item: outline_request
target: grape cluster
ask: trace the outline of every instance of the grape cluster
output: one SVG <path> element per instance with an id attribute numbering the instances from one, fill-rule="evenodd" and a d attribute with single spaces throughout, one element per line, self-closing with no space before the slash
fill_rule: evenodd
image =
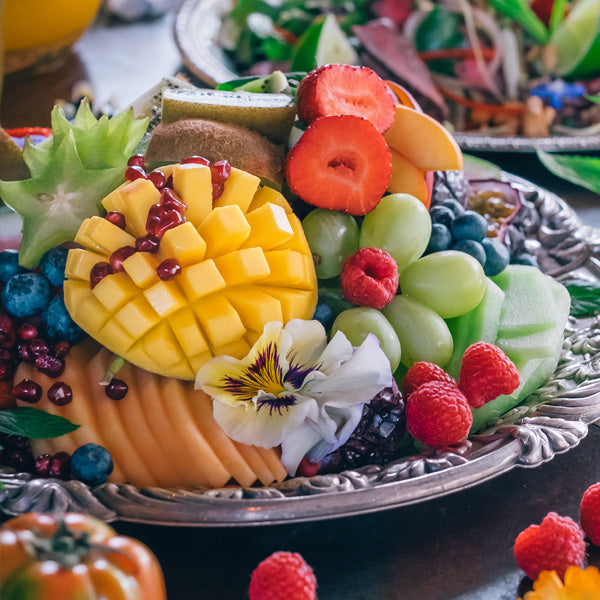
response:
<path id="1" fill-rule="evenodd" d="M 464 252 L 476 258 L 483 268 L 486 275 L 491 277 L 501 272 L 509 264 L 510 256 L 508 249 L 497 239 L 487 237 L 488 227 L 486 219 L 477 212 L 465 209 L 460 203 L 453 199 L 446 199 L 442 203 L 431 208 L 430 213 L 432 224 L 431 236 L 424 254 L 430 254 L 446 250 L 455 250 Z"/>

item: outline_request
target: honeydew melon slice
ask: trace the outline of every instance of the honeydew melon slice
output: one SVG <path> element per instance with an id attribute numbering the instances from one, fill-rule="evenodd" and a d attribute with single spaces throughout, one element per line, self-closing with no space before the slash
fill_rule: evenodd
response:
<path id="1" fill-rule="evenodd" d="M 502 395 L 477 409 L 473 409 L 473 424 L 470 432 L 476 432 L 522 402 L 548 379 L 556 369 L 561 354 L 564 329 L 568 318 L 570 307 L 570 297 L 566 287 L 548 277 L 549 284 L 552 294 L 552 311 L 555 317 L 555 326 L 547 332 L 543 332 L 547 337 L 548 347 L 543 350 L 549 353 L 545 358 L 532 354 L 519 371 L 520 385 L 511 395 Z M 533 353 L 535 344 L 530 348 Z M 532 334 L 532 338 L 539 334 Z"/>
<path id="2" fill-rule="evenodd" d="M 500 317 L 498 337 L 502 339 L 527 335 L 548 329 L 555 325 L 555 316 L 553 312 L 553 301 L 552 290 L 549 283 L 551 279 L 535 267 L 523 265 L 509 265 L 506 269 L 491 279 L 506 293 Z"/>
<path id="3" fill-rule="evenodd" d="M 453 339 L 453 353 L 450 361 L 446 364 L 445 369 L 453 378 L 458 378 L 463 354 L 470 344 L 480 341 L 494 343 L 497 337 L 501 311 L 505 295 L 503 291 L 490 279 L 486 277 L 486 288 L 483 298 L 477 307 L 463 315 L 446 320 L 449 329 Z"/>

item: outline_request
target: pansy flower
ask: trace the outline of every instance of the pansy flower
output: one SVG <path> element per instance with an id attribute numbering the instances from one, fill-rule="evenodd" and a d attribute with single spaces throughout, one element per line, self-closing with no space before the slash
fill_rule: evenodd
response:
<path id="1" fill-rule="evenodd" d="M 213 412 L 216 421 L 231 438 L 242 443 L 264 447 L 282 446 L 282 461 L 290 475 L 294 475 L 301 460 L 308 453 L 310 461 L 317 462 L 346 442 L 360 421 L 364 404 L 382 389 L 392 384 L 392 375 L 389 361 L 379 346 L 377 338 L 371 333 L 358 348 L 353 348 L 343 333 L 337 332 L 328 344 L 324 327 L 318 322 L 295 319 L 284 326 L 278 322 L 269 323 L 246 357 L 240 360 L 226 356 L 215 357 L 203 365 L 197 373 L 196 387 L 213 397 Z"/>

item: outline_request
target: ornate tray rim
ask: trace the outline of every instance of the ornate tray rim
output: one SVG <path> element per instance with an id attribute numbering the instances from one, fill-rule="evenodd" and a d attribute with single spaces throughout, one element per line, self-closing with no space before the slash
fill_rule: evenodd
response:
<path id="1" fill-rule="evenodd" d="M 185 0 L 178 11 L 174 26 L 175 41 L 182 56 L 183 63 L 187 69 L 202 81 L 213 88 L 218 84 L 238 77 L 221 49 L 215 40 L 219 28 L 221 15 L 232 5 L 231 0 Z M 537 148 L 550 152 L 582 152 L 600 150 L 600 135 L 580 136 L 558 136 L 538 138 L 528 138 L 517 136 L 503 137 L 454 131 L 453 135 L 462 149 L 471 152 L 495 152 L 534 153 Z"/>
<path id="2" fill-rule="evenodd" d="M 536 467 L 575 447 L 588 432 L 588 426 L 600 418 L 600 320 L 600 315 L 591 319 L 569 321 L 562 356 L 554 376 L 524 404 L 504 415 L 486 435 L 473 436 L 469 442 L 453 451 L 432 452 L 400 459 L 383 466 L 372 465 L 334 475 L 295 478 L 269 488 L 242 488 L 234 486 L 215 490 L 171 490 L 156 488 L 139 489 L 127 484 L 104 484 L 92 489 L 80 482 L 35 478 L 31 475 L 0 467 L 0 511 L 10 515 L 31 511 L 59 510 L 85 512 L 107 521 L 120 520 L 150 524 L 211 527 L 251 526 L 294 523 L 358 515 L 401 507 L 450 494 L 482 483 L 517 467 Z M 600 231 L 583 225 L 573 210 L 556 195 L 514 175 L 503 173 L 503 177 L 524 192 L 537 196 L 536 206 L 543 218 L 535 241 L 561 259 L 552 271 L 557 277 L 566 274 L 587 279 L 600 277 Z"/>

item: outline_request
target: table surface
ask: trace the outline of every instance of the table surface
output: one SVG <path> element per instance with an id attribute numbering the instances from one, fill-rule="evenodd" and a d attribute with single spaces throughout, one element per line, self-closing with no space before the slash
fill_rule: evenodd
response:
<path id="1" fill-rule="evenodd" d="M 600 428 L 592 425 L 589 435 L 574 449 L 532 470 L 519 468 L 474 488 L 416 505 L 356 517 L 294 525 L 239 528 L 177 528 L 121 523 L 114 524 L 119 532 L 143 540 L 157 555 L 163 568 L 170 600 L 229 600 L 246 598 L 251 571 L 260 561 L 276 550 L 299 551 L 317 572 L 319 600 L 373 600 L 397 598 L 428 600 L 513 600 L 529 588 L 530 582 L 517 567 L 511 549 L 518 532 L 533 523 L 538 523 L 551 510 L 578 520 L 579 500 L 587 487 L 600 480 Z M 86 34 L 60 67 L 49 73 L 9 76 L 5 82 L 0 123 L 5 127 L 48 124 L 50 108 L 57 99 L 68 99 L 79 80 L 90 81 L 97 105 L 122 109 L 165 76 L 180 71 L 182 63 L 173 38 L 173 13 L 157 19 L 132 24 L 114 23 L 103 18 Z M 509 172 L 515 173 L 557 193 L 574 207 L 584 223 L 600 227 L 600 196 L 554 177 L 542 167 L 534 155 L 486 155 Z M 589 547 L 589 563 L 600 567 L 600 549 Z"/>

